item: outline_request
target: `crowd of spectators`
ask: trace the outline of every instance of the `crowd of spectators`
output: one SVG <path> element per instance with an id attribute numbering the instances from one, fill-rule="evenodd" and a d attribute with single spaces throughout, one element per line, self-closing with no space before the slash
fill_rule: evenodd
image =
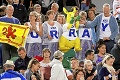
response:
<path id="1" fill-rule="evenodd" d="M 0 67 L 4 72 L 0 74 L 0 80 L 11 79 L 18 80 L 119 80 L 120 78 L 120 64 L 119 60 L 120 50 L 120 39 L 117 41 L 115 40 L 118 35 L 119 31 L 119 26 L 117 21 L 119 17 L 115 15 L 119 15 L 119 12 L 114 12 L 113 15 L 110 11 L 110 5 L 107 3 L 103 4 L 103 13 L 97 13 L 96 10 L 96 5 L 92 4 L 92 0 L 70 0 L 72 1 L 66 0 L 24 0 L 6 0 L 0 7 L 0 21 L 10 23 L 22 25 L 29 26 L 30 30 L 27 36 L 26 40 L 25 47 L 21 47 L 17 49 L 17 48 L 6 43 L 1 43 L 0 46 Z M 80 16 L 78 32 L 82 28 L 91 29 L 91 33 L 92 37 L 91 40 L 80 39 L 82 50 L 78 52 L 76 52 L 76 57 L 72 57 L 70 60 L 70 69 L 67 69 L 62 63 L 62 62 L 64 58 L 64 54 L 63 52 L 59 50 L 59 39 L 66 30 L 64 29 L 64 25 L 66 22 L 66 18 L 65 20 L 66 15 L 63 12 L 63 6 L 69 11 L 73 11 L 74 6 L 76 10 L 75 17 L 79 15 Z M 56 34 L 51 35 L 52 30 L 57 32 L 53 32 Z M 117 10 L 120 7 L 120 6 L 117 6 Z M 119 0 L 115 0 L 113 1 L 117 1 Z M 79 34 L 78 37 L 80 37 Z"/>

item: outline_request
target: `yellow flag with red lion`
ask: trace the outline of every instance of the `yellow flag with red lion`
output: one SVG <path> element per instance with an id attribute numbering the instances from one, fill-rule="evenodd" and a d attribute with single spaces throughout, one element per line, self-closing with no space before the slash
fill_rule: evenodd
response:
<path id="1" fill-rule="evenodd" d="M 18 48 L 21 46 L 24 46 L 25 44 L 26 38 L 29 32 L 29 27 L 27 26 L 15 24 L 10 23 L 0 22 L 0 42 L 3 43 L 7 43 Z"/>

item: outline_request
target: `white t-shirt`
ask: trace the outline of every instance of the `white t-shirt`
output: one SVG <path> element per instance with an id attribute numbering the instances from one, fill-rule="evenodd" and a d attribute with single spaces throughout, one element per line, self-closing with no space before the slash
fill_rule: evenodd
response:
<path id="1" fill-rule="evenodd" d="M 77 30 L 73 24 L 72 26 L 68 31 L 66 27 L 66 30 L 67 31 L 63 32 L 62 36 L 63 36 L 69 40 L 75 40 L 77 37 Z"/>
<path id="2" fill-rule="evenodd" d="M 32 32 L 28 34 L 27 38 L 26 43 L 41 43 L 42 41 L 40 36 L 34 31 L 32 31 Z M 36 27 L 39 32 L 39 22 L 36 22 Z M 31 27 L 32 27 L 30 23 L 31 22 L 27 22 L 28 26 Z"/>
<path id="3" fill-rule="evenodd" d="M 110 37 L 111 33 L 110 26 L 109 25 L 110 15 L 109 17 L 105 17 L 103 14 L 100 27 L 100 35 L 99 35 L 101 40 L 102 39 L 104 38 L 102 37 Z"/>
<path id="4" fill-rule="evenodd" d="M 48 28 L 48 32 L 50 36 L 51 35 L 53 39 L 49 41 L 52 42 L 58 42 L 59 38 L 59 33 L 58 26 L 56 22 L 54 22 L 54 26 L 52 26 L 47 23 Z"/>

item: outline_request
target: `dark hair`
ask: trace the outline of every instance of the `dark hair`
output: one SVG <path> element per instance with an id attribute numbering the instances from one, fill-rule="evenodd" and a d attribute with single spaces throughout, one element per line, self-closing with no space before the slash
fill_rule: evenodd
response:
<path id="1" fill-rule="evenodd" d="M 26 51 L 27 50 L 23 47 L 19 47 L 17 50 L 17 52 L 20 52 L 22 49 L 25 53 Z"/>
<path id="2" fill-rule="evenodd" d="M 73 77 L 74 79 L 72 80 L 76 80 L 77 75 L 79 72 L 83 72 L 83 73 L 85 77 L 85 70 L 84 72 L 83 68 L 79 67 L 80 68 L 76 68 L 73 73 Z"/>
<path id="3" fill-rule="evenodd" d="M 96 49 L 95 53 L 99 53 L 99 52 L 98 48 L 102 47 L 104 44 L 106 46 L 102 39 L 101 39 L 97 42 L 96 47 Z"/>
<path id="4" fill-rule="evenodd" d="M 94 4 L 90 4 L 89 9 L 93 8 L 91 7 L 96 7 L 96 5 Z"/>
<path id="5" fill-rule="evenodd" d="M 91 53 L 95 51 L 92 50 L 87 50 L 85 54 L 85 58 L 86 57 L 89 55 L 91 55 Z"/>
<path id="6" fill-rule="evenodd" d="M 31 74 L 35 76 L 37 80 L 40 80 L 41 79 L 39 75 L 40 74 L 35 73 Z M 30 79 L 31 80 L 32 80 L 31 76 Z"/>
<path id="7" fill-rule="evenodd" d="M 95 15 L 95 11 L 93 10 L 88 10 L 87 13 L 88 15 L 89 11 L 92 11 Z"/>

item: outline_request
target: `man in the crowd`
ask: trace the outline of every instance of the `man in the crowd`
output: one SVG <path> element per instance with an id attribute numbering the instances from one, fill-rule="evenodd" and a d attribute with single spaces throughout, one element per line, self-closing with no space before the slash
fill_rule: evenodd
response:
<path id="1" fill-rule="evenodd" d="M 6 61 L 7 60 L 8 60 L 12 57 L 17 57 L 18 56 L 17 52 L 17 48 L 6 43 L 2 43 L 2 53 L 3 61 L 3 65 Z M 8 5 L 6 8 L 6 15 L 2 17 L 0 17 L 0 21 L 3 22 L 11 23 L 16 24 L 20 24 L 19 20 L 16 18 L 12 16 L 14 11 L 14 7 L 12 5 Z"/>
<path id="2" fill-rule="evenodd" d="M 94 59 L 94 51 L 90 50 L 88 50 L 87 52 L 86 50 L 85 56 L 85 60 L 89 60 L 93 61 Z"/>
<path id="3" fill-rule="evenodd" d="M 71 66 L 72 70 L 74 70 L 79 67 L 79 60 L 76 58 L 72 58 L 71 61 Z"/>
<path id="4" fill-rule="evenodd" d="M 66 70 L 66 73 L 68 80 L 72 80 L 73 78 L 73 73 L 75 70 L 75 69 L 79 67 L 79 60 L 77 58 L 73 57 L 72 59 L 71 57 L 71 70 Z"/>
<path id="5" fill-rule="evenodd" d="M 55 14 L 55 20 L 57 20 L 57 15 L 59 14 L 58 9 L 59 9 L 59 5 L 57 3 L 53 3 L 51 6 L 51 10 L 53 10 Z"/>
<path id="6" fill-rule="evenodd" d="M 41 10 L 41 6 L 39 4 L 35 4 L 34 7 L 34 11 L 35 11 L 39 14 L 41 15 L 41 22 L 43 23 L 45 21 L 45 17 L 42 13 Z"/>
<path id="7" fill-rule="evenodd" d="M 90 4 L 89 6 L 89 10 L 94 10 L 96 14 L 96 5 L 94 4 Z"/>
<path id="8" fill-rule="evenodd" d="M 92 50 L 87 50 L 85 54 L 85 58 L 84 62 L 87 60 L 91 60 L 94 66 L 96 66 L 96 63 L 94 61 L 94 51 Z"/>
<path id="9" fill-rule="evenodd" d="M 14 70 L 19 72 L 23 74 L 24 74 L 25 70 L 26 71 L 28 64 L 31 59 L 31 58 L 28 57 L 26 53 L 26 51 L 24 47 L 20 47 L 17 51 L 18 51 L 19 58 L 16 60 L 14 64 L 15 64 L 15 69 Z"/>
<path id="10" fill-rule="evenodd" d="M 14 8 L 14 11 L 13 16 L 19 19 L 21 24 L 24 24 L 27 20 L 27 11 L 25 6 L 20 4 L 19 5 L 19 0 L 13 0 L 13 4 L 12 4 Z"/>
<path id="11" fill-rule="evenodd" d="M 0 6 L 0 17 L 5 16 L 5 12 L 6 6 Z"/>
<path id="12" fill-rule="evenodd" d="M 52 59 L 54 60 L 49 64 L 52 68 L 51 69 L 51 75 L 50 80 L 68 80 L 66 76 L 66 74 L 62 64 L 63 57 L 63 53 L 62 52 L 58 50 L 58 52 L 57 50 L 54 54 L 54 58 L 56 59 Z"/>
<path id="13" fill-rule="evenodd" d="M 13 71 L 15 66 L 13 62 L 14 61 L 9 60 L 8 59 L 4 65 L 5 72 L 0 75 L 0 80 L 26 80 L 24 76 L 21 74 L 17 72 Z"/>
<path id="14" fill-rule="evenodd" d="M 107 3 L 106 2 L 103 6 L 103 13 L 99 14 L 91 23 L 87 23 L 86 26 L 93 27 L 95 27 L 97 24 L 97 29 L 96 34 L 97 38 L 96 36 L 96 41 L 99 41 L 101 39 L 105 42 L 106 46 L 106 51 L 108 54 L 113 47 L 114 45 L 114 40 L 118 33 L 119 28 L 118 30 L 118 24 L 115 18 L 110 12 L 110 5 Z M 85 23 L 87 22 L 82 22 Z"/>

